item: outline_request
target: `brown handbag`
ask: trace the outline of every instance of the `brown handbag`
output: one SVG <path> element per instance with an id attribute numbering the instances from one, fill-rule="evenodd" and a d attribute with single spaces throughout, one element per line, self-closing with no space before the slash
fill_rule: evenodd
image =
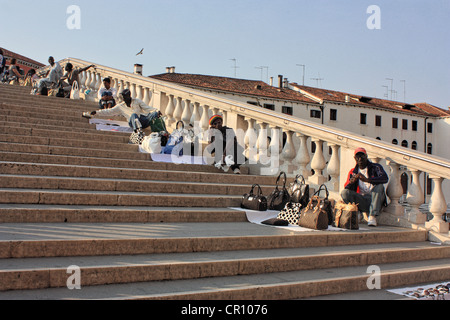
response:
<path id="1" fill-rule="evenodd" d="M 328 215 L 322 203 L 324 200 L 317 196 L 313 196 L 310 200 L 307 206 L 302 210 L 298 220 L 298 225 L 302 227 L 317 230 L 324 230 L 328 229 Z"/>
<path id="2" fill-rule="evenodd" d="M 334 208 L 333 216 L 334 216 L 333 226 L 346 229 L 353 230 L 359 230 L 359 219 L 358 214 L 359 212 L 358 205 L 354 203 L 345 204 L 345 203 L 341 201 L 336 204 Z"/>

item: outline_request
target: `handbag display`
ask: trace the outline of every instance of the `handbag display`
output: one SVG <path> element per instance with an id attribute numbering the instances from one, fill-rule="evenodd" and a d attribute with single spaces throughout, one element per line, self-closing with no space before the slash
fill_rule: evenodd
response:
<path id="1" fill-rule="evenodd" d="M 161 153 L 162 148 L 161 143 L 161 138 L 159 134 L 160 133 L 151 133 L 151 135 L 144 138 L 141 145 L 143 150 L 149 153 L 157 154 Z"/>
<path id="2" fill-rule="evenodd" d="M 254 184 L 251 189 L 249 193 L 243 195 L 243 197 L 241 203 L 241 208 L 244 208 L 259 211 L 266 211 L 268 207 L 267 206 L 267 200 L 265 196 L 263 196 L 262 191 L 259 185 L 258 184 Z M 258 194 L 254 194 L 254 188 L 257 187 L 258 189 Z"/>
<path id="3" fill-rule="evenodd" d="M 314 193 L 314 196 L 317 196 L 314 201 L 314 205 L 316 204 L 317 200 L 318 199 L 322 199 L 321 204 L 323 211 L 325 211 L 327 215 L 328 219 L 328 225 L 332 224 L 334 220 L 333 213 L 333 207 L 334 201 L 330 200 L 329 199 L 329 193 L 327 188 L 325 184 L 322 184 L 319 188 L 317 192 Z M 325 189 L 325 197 L 320 197 L 320 192 Z"/>
<path id="4" fill-rule="evenodd" d="M 301 212 L 298 221 L 298 225 L 302 227 L 317 230 L 324 230 L 328 229 L 328 217 L 327 213 L 324 209 L 323 203 L 325 199 L 322 199 L 318 196 L 314 195 L 310 200 L 308 204 Z"/>
<path id="5" fill-rule="evenodd" d="M 278 177 L 276 181 L 276 186 L 274 191 L 269 195 L 267 199 L 268 205 L 269 210 L 276 210 L 281 211 L 285 206 L 288 201 L 289 203 L 290 197 L 289 193 L 286 187 L 286 176 L 285 172 L 281 172 Z M 280 191 L 279 186 L 278 184 L 281 177 L 282 175 L 283 177 L 283 185 L 281 189 Z"/>
<path id="6" fill-rule="evenodd" d="M 294 225 L 298 225 L 298 222 L 301 211 L 302 206 L 300 203 L 288 202 L 285 206 L 280 212 L 277 216 L 277 219 L 286 220 L 289 224 Z"/>
<path id="7" fill-rule="evenodd" d="M 359 215 L 358 217 L 359 212 L 358 205 L 354 203 L 350 203 L 346 204 L 340 200 L 334 207 L 333 215 L 334 217 L 333 226 L 335 227 L 347 229 L 352 230 L 359 230 Z"/>
<path id="8" fill-rule="evenodd" d="M 297 175 L 294 180 L 294 182 L 290 184 L 288 191 L 290 195 L 290 201 L 296 203 L 300 203 L 304 208 L 308 204 L 310 196 L 309 193 L 310 189 L 308 184 L 306 184 L 304 177 L 301 175 Z M 301 182 L 298 181 L 301 176 Z"/>

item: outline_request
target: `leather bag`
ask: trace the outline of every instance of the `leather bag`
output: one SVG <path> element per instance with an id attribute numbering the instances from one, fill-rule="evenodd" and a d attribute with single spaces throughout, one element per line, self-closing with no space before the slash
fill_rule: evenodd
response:
<path id="1" fill-rule="evenodd" d="M 323 200 L 318 196 L 314 195 L 310 200 L 308 204 L 301 212 L 298 221 L 298 225 L 302 227 L 317 230 L 324 230 L 328 229 L 328 217 L 327 213 L 323 207 Z"/>
<path id="2" fill-rule="evenodd" d="M 277 219 L 286 220 L 289 224 L 294 225 L 298 225 L 298 222 L 302 207 L 300 203 L 288 202 L 285 206 L 280 212 L 277 217 Z"/>
<path id="3" fill-rule="evenodd" d="M 254 184 L 251 189 L 249 193 L 243 195 L 243 197 L 241 203 L 241 208 L 244 208 L 259 211 L 266 211 L 268 207 L 267 204 L 267 200 L 265 196 L 263 196 L 262 191 L 259 185 L 258 184 Z M 254 194 L 254 188 L 257 187 L 258 189 L 258 194 Z"/>
<path id="4" fill-rule="evenodd" d="M 290 184 L 288 191 L 290 195 L 290 201 L 296 203 L 300 203 L 304 208 L 308 204 L 310 196 L 309 193 L 309 189 L 310 189 L 308 184 L 306 184 L 304 177 L 301 175 L 297 175 L 294 180 L 294 182 Z M 299 183 L 299 178 L 301 178 L 301 180 Z"/>
<path id="5" fill-rule="evenodd" d="M 358 205 L 354 203 L 350 203 L 346 204 L 340 200 L 334 207 L 333 215 L 334 217 L 333 226 L 335 227 L 347 229 L 352 230 L 359 230 L 359 215 L 358 217 L 359 212 Z"/>
<path id="6" fill-rule="evenodd" d="M 320 205 L 322 206 L 323 211 L 325 211 L 327 215 L 328 219 L 328 225 L 332 225 L 332 224 L 334 220 L 333 211 L 334 205 L 334 201 L 330 200 L 329 199 L 329 192 L 325 184 L 322 184 L 319 188 L 317 192 L 314 193 L 314 196 L 317 196 L 314 201 L 314 206 L 316 203 L 318 198 L 322 200 Z M 324 189 L 325 193 L 325 197 L 321 197 L 320 194 Z"/>
<path id="7" fill-rule="evenodd" d="M 290 201 L 290 196 L 288 191 L 286 188 L 286 176 L 285 172 L 281 172 L 278 177 L 276 181 L 276 186 L 274 191 L 269 195 L 267 199 L 268 205 L 269 210 L 275 210 L 280 211 L 285 207 L 286 203 Z M 279 188 L 279 182 L 282 176 L 283 176 L 283 185 L 280 190 Z"/>

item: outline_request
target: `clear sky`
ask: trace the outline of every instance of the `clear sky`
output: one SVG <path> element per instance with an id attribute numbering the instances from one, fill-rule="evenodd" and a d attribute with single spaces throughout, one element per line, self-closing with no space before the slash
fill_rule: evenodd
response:
<path id="1" fill-rule="evenodd" d="M 381 98 L 395 90 L 394 100 L 403 101 L 406 87 L 406 101 L 410 103 L 427 102 L 446 109 L 450 106 L 450 0 L 192 0 L 131 0 L 127 1 L 73 0 L 0 0 L 1 16 L 0 46 L 45 63 L 51 54 L 57 60 L 73 57 L 131 72 L 135 63 L 144 64 L 144 75 L 164 73 L 167 66 L 176 66 L 176 72 L 234 77 L 235 70 L 238 78 L 268 81 L 273 76 L 276 84 L 278 75 L 286 77 L 292 82 L 303 83 L 303 68 L 297 65 L 305 65 L 305 85 Z M 79 20 L 71 20 L 72 14 L 66 13 L 69 5 L 77 5 L 80 9 Z M 80 22 L 80 29 L 68 29 L 67 20 Z M 379 15 L 366 9 L 372 5 L 380 7 Z M 144 55 L 135 56 L 144 47 Z M 368 24 L 381 29 L 368 29 Z M 231 59 L 236 59 L 236 70 Z"/>

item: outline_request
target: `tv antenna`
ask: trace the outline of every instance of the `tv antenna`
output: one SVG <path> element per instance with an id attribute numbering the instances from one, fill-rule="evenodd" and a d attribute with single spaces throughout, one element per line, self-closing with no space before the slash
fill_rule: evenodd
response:
<path id="1" fill-rule="evenodd" d="M 295 64 L 298 66 L 303 67 L 303 80 L 302 84 L 304 87 L 305 83 L 305 65 L 299 64 Z"/>
<path id="2" fill-rule="evenodd" d="M 401 80 L 399 81 L 404 83 L 404 101 L 402 101 L 406 103 L 406 80 Z"/>
<path id="3" fill-rule="evenodd" d="M 234 62 L 234 66 L 230 68 L 234 68 L 234 76 L 236 79 L 237 75 L 237 69 L 240 68 L 236 65 L 237 63 L 237 61 L 234 57 L 233 59 L 229 59 Z"/>
<path id="4" fill-rule="evenodd" d="M 311 80 L 317 81 L 317 87 L 319 87 L 319 81 L 320 83 L 320 88 L 322 87 L 321 82 L 321 81 L 325 79 L 321 78 L 320 77 L 320 72 L 318 75 L 319 77 L 317 78 L 311 78 Z"/>

